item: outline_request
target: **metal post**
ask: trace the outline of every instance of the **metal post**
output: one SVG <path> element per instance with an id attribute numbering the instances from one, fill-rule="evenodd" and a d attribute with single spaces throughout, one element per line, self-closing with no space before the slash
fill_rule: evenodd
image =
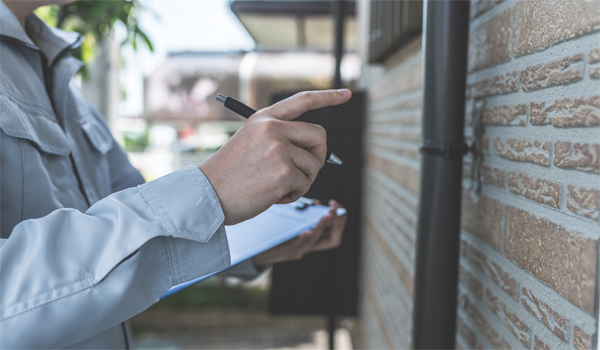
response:
<path id="1" fill-rule="evenodd" d="M 342 88 L 341 75 L 341 63 L 343 54 L 344 46 L 344 0 L 332 0 L 332 10 L 334 16 L 335 26 L 334 54 L 335 56 L 335 70 L 332 88 L 337 89 Z"/>
<path id="2" fill-rule="evenodd" d="M 332 86 L 333 89 L 338 89 L 342 88 L 341 75 L 341 64 L 344 47 L 343 48 L 344 42 L 344 0 L 332 0 L 332 8 L 333 18 L 335 25 L 334 50 L 335 62 L 335 68 Z M 335 323 L 336 319 L 336 314 L 332 314 L 327 317 L 327 321 L 329 342 L 329 349 L 332 350 L 335 348 L 335 331 L 336 327 Z"/>
<path id="3" fill-rule="evenodd" d="M 455 343 L 458 269 L 462 181 L 462 156 L 466 148 L 464 144 L 464 114 L 469 24 L 469 1 L 426 1 L 424 9 L 424 86 L 421 179 L 417 243 L 414 302 L 413 349 L 454 349 Z"/>
<path id="4" fill-rule="evenodd" d="M 329 348 L 330 350 L 334 350 L 335 348 L 335 344 L 336 316 L 334 315 L 329 315 L 327 318 L 327 326 L 329 339 Z"/>

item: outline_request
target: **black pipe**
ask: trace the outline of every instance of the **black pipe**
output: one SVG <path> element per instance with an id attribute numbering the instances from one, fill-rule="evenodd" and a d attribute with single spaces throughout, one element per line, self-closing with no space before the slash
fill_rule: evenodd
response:
<path id="1" fill-rule="evenodd" d="M 335 58 L 335 70 L 333 82 L 332 86 L 334 89 L 338 89 L 342 88 L 341 75 L 341 63 L 343 54 L 344 46 L 343 48 L 344 42 L 344 0 L 332 0 L 332 10 L 334 16 L 335 26 L 334 54 Z"/>
<path id="2" fill-rule="evenodd" d="M 465 152 L 464 135 L 465 96 L 469 23 L 469 1 L 433 1 L 427 0 L 424 7 L 424 86 L 421 176 L 414 297 L 413 324 L 413 349 L 453 349 L 455 345 L 457 293 L 462 181 L 462 156 Z"/>

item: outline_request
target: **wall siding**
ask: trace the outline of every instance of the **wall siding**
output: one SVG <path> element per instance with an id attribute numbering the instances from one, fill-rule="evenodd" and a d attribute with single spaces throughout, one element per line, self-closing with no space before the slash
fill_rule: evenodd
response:
<path id="1" fill-rule="evenodd" d="M 466 155 L 463 188 L 460 274 L 456 342 L 457 348 L 587 349 L 593 345 L 597 328 L 598 306 L 598 252 L 600 233 L 600 4 L 596 1 L 471 0 L 470 46 L 468 68 L 465 137 L 472 142 L 474 121 L 481 121 L 484 129 L 482 140 L 484 160 L 479 169 L 480 179 L 471 179 L 472 156 Z M 373 349 L 380 348 L 405 349 L 411 346 L 415 244 L 420 170 L 419 144 L 421 129 L 422 99 L 422 60 L 421 39 L 417 38 L 382 65 L 375 66 L 364 64 L 359 86 L 370 94 L 365 134 L 366 156 L 364 195 L 360 315 L 356 334 L 357 348 Z M 369 0 L 361 0 L 358 5 L 363 63 L 368 45 Z M 478 181 L 482 185 L 479 194 L 473 189 Z"/>
<path id="2" fill-rule="evenodd" d="M 356 338 L 358 342 L 357 348 L 376 349 L 386 348 L 405 349 L 411 346 L 415 244 L 420 171 L 420 156 L 418 150 L 421 134 L 422 84 L 422 65 L 421 38 L 416 38 L 381 66 L 364 66 L 360 87 L 369 92 L 369 100 L 365 133 L 366 159 L 364 173 L 363 245 L 362 250 L 360 320 Z"/>

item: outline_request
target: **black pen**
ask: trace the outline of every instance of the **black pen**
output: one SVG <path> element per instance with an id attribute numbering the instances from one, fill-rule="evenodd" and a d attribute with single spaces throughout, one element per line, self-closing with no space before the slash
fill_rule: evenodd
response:
<path id="1" fill-rule="evenodd" d="M 237 114 L 247 119 L 257 111 L 237 100 L 230 97 L 227 97 L 219 93 L 216 98 L 220 102 L 224 104 L 224 106 Z M 326 161 L 331 164 L 340 165 L 342 164 L 342 160 L 333 153 L 327 149 Z"/>

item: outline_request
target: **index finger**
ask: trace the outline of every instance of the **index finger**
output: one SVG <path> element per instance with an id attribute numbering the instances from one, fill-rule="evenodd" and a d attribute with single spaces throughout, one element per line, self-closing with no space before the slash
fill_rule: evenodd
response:
<path id="1" fill-rule="evenodd" d="M 349 89 L 342 89 L 338 90 L 307 91 L 296 94 L 267 108 L 269 115 L 280 120 L 292 120 L 304 113 L 310 110 L 330 106 L 341 104 L 349 100 L 352 94 Z"/>

